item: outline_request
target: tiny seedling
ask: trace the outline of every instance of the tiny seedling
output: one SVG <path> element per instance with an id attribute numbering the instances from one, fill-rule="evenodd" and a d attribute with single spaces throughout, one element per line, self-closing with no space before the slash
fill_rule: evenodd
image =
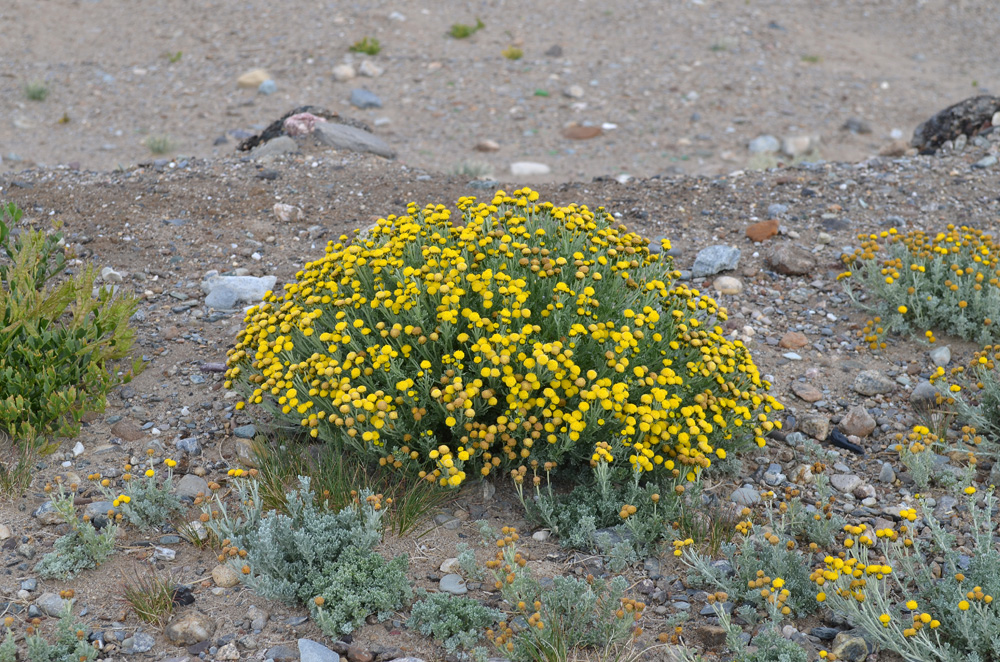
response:
<path id="1" fill-rule="evenodd" d="M 804 55 L 800 58 L 803 62 L 813 64 L 819 63 L 821 58 L 817 55 Z"/>
<path id="2" fill-rule="evenodd" d="M 165 154 L 173 149 L 173 142 L 168 136 L 162 135 L 148 137 L 145 141 L 145 144 L 151 153 L 158 155 Z"/>
<path id="3" fill-rule="evenodd" d="M 183 54 L 182 51 L 178 51 L 175 53 L 168 53 L 168 59 L 171 64 L 179 62 L 181 59 Z"/>
<path id="4" fill-rule="evenodd" d="M 484 24 L 478 17 L 474 26 L 458 23 L 452 25 L 448 35 L 456 39 L 464 39 L 469 37 L 486 26 Z"/>
<path id="5" fill-rule="evenodd" d="M 49 94 L 50 90 L 44 83 L 36 81 L 28 83 L 25 87 L 25 94 L 29 100 L 36 101 L 44 101 Z"/>
<path id="6" fill-rule="evenodd" d="M 378 54 L 381 50 L 381 46 L 379 40 L 375 38 L 369 38 L 367 36 L 350 46 L 349 50 L 352 52 L 362 53 L 373 56 Z"/>
<path id="7" fill-rule="evenodd" d="M 502 51 L 502 55 L 506 58 L 513 61 L 519 60 L 523 57 L 523 53 L 522 49 L 512 46 L 510 46 Z"/>

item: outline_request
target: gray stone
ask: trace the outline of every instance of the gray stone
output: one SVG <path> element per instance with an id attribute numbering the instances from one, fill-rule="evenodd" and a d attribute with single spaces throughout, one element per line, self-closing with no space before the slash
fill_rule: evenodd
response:
<path id="1" fill-rule="evenodd" d="M 691 273 L 692 278 L 700 278 L 713 275 L 722 271 L 736 269 L 742 252 L 736 247 L 724 245 L 713 245 L 702 250 L 697 254 Z"/>
<path id="2" fill-rule="evenodd" d="M 830 430 L 830 420 L 825 416 L 821 414 L 805 414 L 799 420 L 797 426 L 799 430 L 813 439 L 824 440 L 829 436 Z"/>
<path id="3" fill-rule="evenodd" d="M 920 382 L 913 390 L 910 395 L 909 400 L 912 407 L 918 411 L 923 411 L 931 409 L 937 405 L 937 397 L 938 391 L 936 387 L 928 382 Z"/>
<path id="4" fill-rule="evenodd" d="M 99 529 L 104 527 L 108 523 L 107 512 L 115 510 L 112 501 L 93 501 L 86 505 L 83 512 L 83 516 L 89 519 L 94 526 Z"/>
<path id="5" fill-rule="evenodd" d="M 944 495 L 939 498 L 933 510 L 933 515 L 939 522 L 950 517 L 955 514 L 955 507 L 959 501 L 955 498 L 950 496 Z"/>
<path id="6" fill-rule="evenodd" d="M 58 594 L 51 592 L 45 592 L 36 599 L 35 604 L 43 613 L 51 617 L 58 617 L 72 601 L 62 599 Z"/>
<path id="7" fill-rule="evenodd" d="M 55 508 L 52 501 L 46 501 L 33 512 L 33 516 L 37 518 L 42 525 L 55 525 L 60 524 L 64 521 L 62 517 Z"/>
<path id="8" fill-rule="evenodd" d="M 442 577 L 439 584 L 440 590 L 454 595 L 463 595 L 467 593 L 468 589 L 463 578 L 457 574 L 447 574 Z"/>
<path id="9" fill-rule="evenodd" d="M 781 143 L 779 139 L 774 136 L 765 134 L 757 137 L 750 141 L 748 145 L 748 150 L 752 153 L 761 153 L 778 152 L 781 148 Z"/>
<path id="10" fill-rule="evenodd" d="M 856 377 L 853 383 L 853 388 L 857 393 L 867 396 L 871 396 L 888 393 L 894 391 L 896 387 L 895 382 L 887 376 L 879 371 L 875 370 L 866 370 L 859 373 Z"/>
<path id="11" fill-rule="evenodd" d="M 317 642 L 307 639 L 299 639 L 298 642 L 299 653 L 301 662 L 340 662 L 340 657 L 338 654 L 327 647 Z"/>
<path id="12" fill-rule="evenodd" d="M 196 611 L 191 611 L 174 619 L 164 630 L 166 637 L 174 644 L 180 646 L 188 646 L 208 640 L 213 634 L 215 630 L 215 621 L 206 615 Z"/>
<path id="13" fill-rule="evenodd" d="M 852 632 L 841 632 L 835 637 L 830 651 L 835 655 L 837 660 L 844 662 L 861 662 L 867 658 L 868 654 L 868 645 L 862 637 L 857 635 Z"/>
<path id="14" fill-rule="evenodd" d="M 263 144 L 256 146 L 250 153 L 250 158 L 258 160 L 284 155 L 299 153 L 299 148 L 298 144 L 292 137 L 282 135 L 274 138 Z"/>
<path id="15" fill-rule="evenodd" d="M 261 83 L 258 87 L 258 93 L 262 94 L 267 95 L 273 94 L 276 90 L 276 83 L 272 80 L 266 80 Z"/>
<path id="16" fill-rule="evenodd" d="M 207 482 L 201 477 L 194 474 L 185 474 L 177 483 L 174 488 L 174 492 L 181 497 L 187 497 L 194 498 L 201 494 L 205 495 L 209 494 L 209 490 Z"/>
<path id="17" fill-rule="evenodd" d="M 945 345 L 935 348 L 929 352 L 929 357 L 934 365 L 940 367 L 947 367 L 951 360 L 951 351 L 949 346 Z"/>
<path id="18" fill-rule="evenodd" d="M 238 427 L 234 429 L 233 433 L 237 438 L 248 439 L 253 439 L 256 435 L 256 427 L 252 424 L 238 426 Z"/>
<path id="19" fill-rule="evenodd" d="M 767 212 L 769 218 L 774 218 L 778 216 L 784 215 L 788 210 L 788 206 L 783 204 L 777 203 L 773 203 L 768 206 Z"/>
<path id="20" fill-rule="evenodd" d="M 774 246 L 766 258 L 767 265 L 776 272 L 785 275 L 804 275 L 811 274 L 816 268 L 816 262 L 812 255 L 803 249 L 787 243 L 781 243 Z"/>
<path id="21" fill-rule="evenodd" d="M 235 642 L 229 642 L 223 646 L 216 652 L 214 656 L 216 660 L 236 660 L 240 659 L 240 654 Z"/>
<path id="22" fill-rule="evenodd" d="M 758 490 L 751 485 L 745 485 L 731 492 L 730 498 L 734 503 L 746 506 L 750 506 L 758 504 L 761 500 Z"/>
<path id="23" fill-rule="evenodd" d="M 37 587 L 37 578 L 29 578 L 21 581 L 20 588 L 23 590 L 31 592 L 35 591 Z"/>
<path id="24" fill-rule="evenodd" d="M 980 160 L 973 164 L 973 168 L 981 169 L 985 169 L 993 166 L 997 164 L 998 160 L 996 156 L 992 155 L 988 155 Z"/>
<path id="25" fill-rule="evenodd" d="M 339 150 L 370 153 L 389 159 L 396 158 L 396 152 L 380 138 L 371 133 L 349 125 L 330 122 L 316 124 L 314 133 L 316 140 L 321 144 Z"/>
<path id="26" fill-rule="evenodd" d="M 201 455 L 201 449 L 196 437 L 190 437 L 177 440 L 175 443 L 176 449 L 189 455 Z"/>
<path id="27" fill-rule="evenodd" d="M 262 631 L 270 617 L 269 613 L 252 605 L 248 610 L 247 617 L 251 622 L 251 629 L 256 632 Z"/>
<path id="28" fill-rule="evenodd" d="M 206 306 L 213 309 L 220 310 L 228 310 L 235 309 L 239 302 L 239 295 L 237 291 L 225 285 L 220 285 L 213 289 L 211 293 L 207 295 L 205 302 Z"/>
<path id="29" fill-rule="evenodd" d="M 276 662 L 292 662 L 299 659 L 300 654 L 288 647 L 283 645 L 277 645 L 270 648 L 268 648 L 265 654 L 265 659 L 273 660 Z"/>
<path id="30" fill-rule="evenodd" d="M 155 644 L 155 638 L 150 634 L 143 632 L 136 632 L 132 637 L 128 637 L 122 643 L 122 653 L 128 655 L 147 652 L 152 649 Z"/>
<path id="31" fill-rule="evenodd" d="M 839 427 L 844 434 L 860 437 L 867 437 L 873 432 L 876 426 L 876 421 L 862 405 L 856 405 L 850 409 L 840 422 Z"/>
<path id="32" fill-rule="evenodd" d="M 381 108 L 382 102 L 379 97 L 367 89 L 361 88 L 356 88 L 352 90 L 350 97 L 350 104 L 360 109 Z"/>
<path id="33" fill-rule="evenodd" d="M 862 479 L 858 476 L 851 474 L 835 474 L 830 477 L 830 483 L 834 488 L 843 493 L 851 493 L 862 484 Z"/>
<path id="34" fill-rule="evenodd" d="M 201 284 L 202 290 L 207 294 L 206 305 L 213 308 L 222 309 L 232 309 L 237 302 L 254 303 L 260 302 L 266 293 L 273 290 L 277 280 L 276 276 L 272 275 L 262 277 L 244 276 L 223 276 L 215 275 L 207 278 Z M 223 288 L 230 291 L 217 294 Z"/>
<path id="35" fill-rule="evenodd" d="M 886 484 L 891 484 L 895 481 L 896 475 L 892 465 L 888 462 L 883 462 L 878 478 L 879 481 Z"/>

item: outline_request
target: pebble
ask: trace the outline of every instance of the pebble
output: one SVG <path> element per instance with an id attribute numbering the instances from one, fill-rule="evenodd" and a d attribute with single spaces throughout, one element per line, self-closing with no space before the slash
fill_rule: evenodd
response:
<path id="1" fill-rule="evenodd" d="M 340 64 L 332 68 L 332 75 L 335 81 L 342 82 L 346 82 L 356 77 L 356 72 L 354 67 L 350 64 Z"/>
<path id="2" fill-rule="evenodd" d="M 751 140 L 748 145 L 748 149 L 750 153 L 769 153 L 778 152 L 781 148 L 781 142 L 774 136 L 765 134 L 757 137 Z"/>
<path id="3" fill-rule="evenodd" d="M 317 642 L 307 639 L 298 639 L 298 645 L 300 662 L 340 662 L 340 657 L 338 654 L 327 647 Z"/>
<path id="4" fill-rule="evenodd" d="M 63 519 L 56 509 L 51 501 L 45 501 L 33 512 L 33 516 L 37 518 L 41 524 L 49 526 L 56 525 L 63 523 Z"/>
<path id="5" fill-rule="evenodd" d="M 525 161 L 523 162 L 515 162 L 510 165 L 510 171 L 513 176 L 523 176 L 546 175 L 551 173 L 551 167 L 542 163 Z"/>
<path id="6" fill-rule="evenodd" d="M 265 659 L 270 659 L 276 662 L 292 662 L 300 658 L 306 660 L 305 656 L 302 652 L 301 641 L 300 639 L 300 652 L 298 653 L 286 646 L 282 645 L 277 645 L 270 648 L 265 652 Z M 338 657 L 331 658 L 335 662 L 340 659 Z M 322 646 L 319 644 L 315 644 L 315 642 L 311 642 L 318 646 Z M 314 658 L 318 660 L 323 658 Z"/>
<path id="7" fill-rule="evenodd" d="M 10 528 L 5 524 L 0 524 L 0 541 L 4 541 L 13 536 L 12 532 Z"/>
<path id="8" fill-rule="evenodd" d="M 232 431 L 235 437 L 243 439 L 254 439 L 257 432 L 255 425 L 251 424 L 239 426 Z"/>
<path id="9" fill-rule="evenodd" d="M 549 530 L 543 529 L 538 531 L 537 531 L 532 534 L 532 539 L 538 542 L 545 542 L 550 537 L 551 533 Z"/>
<path id="10" fill-rule="evenodd" d="M 912 407 L 918 411 L 925 411 L 937 406 L 937 388 L 928 382 L 919 382 L 910 394 L 909 401 Z"/>
<path id="11" fill-rule="evenodd" d="M 250 153 L 251 158 L 257 160 L 269 159 L 278 156 L 289 154 L 294 154 L 300 151 L 298 143 L 292 138 L 288 136 L 282 135 L 274 138 L 263 144 L 256 146 Z"/>
<path id="12" fill-rule="evenodd" d="M 220 648 L 215 655 L 215 660 L 240 660 L 240 653 L 235 642 L 229 642 Z"/>
<path id="13" fill-rule="evenodd" d="M 440 571 L 447 574 L 450 573 L 461 573 L 461 567 L 458 559 L 453 557 L 444 560 L 439 567 Z"/>
<path id="14" fill-rule="evenodd" d="M 934 365 L 940 367 L 947 367 L 951 360 L 951 351 L 949 346 L 945 345 L 937 347 L 929 352 L 929 357 Z"/>
<path id="15" fill-rule="evenodd" d="M 155 644 L 155 638 L 150 634 L 143 632 L 137 632 L 131 637 L 129 637 L 122 641 L 122 653 L 129 655 L 146 652 L 152 649 Z"/>
<path id="16" fill-rule="evenodd" d="M 575 99 L 582 99 L 585 93 L 583 87 L 579 85 L 571 85 L 563 90 L 563 95 L 568 98 Z"/>
<path id="17" fill-rule="evenodd" d="M 500 149 L 500 145 L 494 140 L 485 139 L 476 143 L 474 150 L 482 152 L 495 152 Z"/>
<path id="18" fill-rule="evenodd" d="M 246 89 L 258 89 L 261 84 L 267 80 L 272 78 L 265 69 L 256 69 L 247 72 L 238 77 L 237 82 L 238 87 Z"/>
<path id="19" fill-rule="evenodd" d="M 276 219 L 281 222 L 286 223 L 304 220 L 304 213 L 302 209 L 296 206 L 279 202 L 274 205 L 272 210 Z"/>
<path id="20" fill-rule="evenodd" d="M 358 70 L 361 75 L 372 78 L 376 78 L 380 76 L 384 73 L 384 69 L 371 60 L 366 59 L 361 64 Z"/>
<path id="21" fill-rule="evenodd" d="M 808 346 L 809 342 L 808 337 L 799 332 L 793 331 L 787 331 L 778 342 L 779 347 L 790 349 L 800 349 Z"/>
<path id="22" fill-rule="evenodd" d="M 988 155 L 980 160 L 973 164 L 973 168 L 981 169 L 985 169 L 993 166 L 997 164 L 998 160 L 996 156 L 992 155 Z"/>
<path id="23" fill-rule="evenodd" d="M 895 481 L 896 477 L 895 471 L 889 462 L 883 462 L 879 473 L 878 480 L 885 484 L 891 484 Z"/>
<path id="24" fill-rule="evenodd" d="M 800 417 L 798 421 L 798 429 L 808 436 L 821 441 L 826 439 L 829 435 L 830 431 L 830 420 L 823 414 L 806 414 Z"/>
<path id="25" fill-rule="evenodd" d="M 380 98 L 370 91 L 364 88 L 354 88 L 351 93 L 349 103 L 359 109 L 382 108 L 382 102 Z"/>
<path id="26" fill-rule="evenodd" d="M 860 437 L 867 437 L 873 432 L 876 426 L 876 420 L 871 416 L 866 408 L 860 405 L 856 405 L 849 410 L 839 423 L 839 427 L 845 434 Z"/>
<path id="27" fill-rule="evenodd" d="M 691 278 L 700 278 L 718 273 L 727 270 L 733 270 L 737 268 L 741 254 L 738 248 L 726 245 L 714 245 L 701 250 L 697 255 L 691 273 Z"/>
<path id="28" fill-rule="evenodd" d="M 766 257 L 766 262 L 771 269 L 780 274 L 794 276 L 811 274 L 816 268 L 816 262 L 812 255 L 799 247 L 786 243 L 775 246 Z"/>
<path id="29" fill-rule="evenodd" d="M 767 209 L 768 216 L 772 218 L 784 215 L 789 209 L 787 205 L 779 203 L 773 203 L 768 206 L 768 211 Z"/>
<path id="30" fill-rule="evenodd" d="M 781 355 L 785 358 L 789 360 L 798 361 L 802 360 L 802 356 L 797 353 L 793 352 L 788 352 Z"/>
<path id="31" fill-rule="evenodd" d="M 157 560 L 168 561 L 173 561 L 176 556 L 176 551 L 166 547 L 154 546 L 153 558 Z"/>
<path id="32" fill-rule="evenodd" d="M 834 488 L 843 493 L 851 493 L 862 484 L 862 480 L 859 476 L 852 474 L 835 474 L 830 477 L 830 483 Z"/>
<path id="33" fill-rule="evenodd" d="M 26 591 L 31 592 L 35 591 L 37 587 L 37 578 L 29 578 L 22 581 L 20 585 L 21 589 Z"/>
<path id="34" fill-rule="evenodd" d="M 758 504 L 761 500 L 760 494 L 754 486 L 748 484 L 734 490 L 729 497 L 733 502 L 740 505 L 751 506 Z"/>
<path id="35" fill-rule="evenodd" d="M 176 440 L 175 443 L 175 447 L 182 452 L 192 456 L 196 456 L 201 454 L 201 449 L 196 437 L 189 437 Z"/>
<path id="36" fill-rule="evenodd" d="M 177 496 L 195 498 L 200 494 L 205 495 L 209 494 L 209 490 L 208 485 L 204 478 L 198 476 L 193 474 L 186 474 L 175 484 L 174 491 Z"/>
<path id="37" fill-rule="evenodd" d="M 190 646 L 210 639 L 215 630 L 215 621 L 208 616 L 197 611 L 190 611 L 176 618 L 164 628 L 164 633 L 171 642 L 179 646 Z"/>
<path id="38" fill-rule="evenodd" d="M 317 124 L 314 134 L 316 139 L 320 144 L 331 147 L 337 150 L 364 153 L 369 153 L 389 159 L 394 159 L 397 153 L 382 139 L 367 131 L 348 125 L 329 122 Z"/>
<path id="39" fill-rule="evenodd" d="M 791 391 L 799 398 L 806 402 L 810 403 L 817 402 L 823 399 L 823 395 L 821 391 L 811 384 L 804 382 L 794 381 L 791 385 Z"/>
<path id="40" fill-rule="evenodd" d="M 114 270 L 111 266 L 102 268 L 101 273 L 101 279 L 106 282 L 112 282 L 119 283 L 123 281 L 122 274 Z"/>
<path id="41" fill-rule="evenodd" d="M 219 564 L 214 567 L 211 574 L 213 579 L 217 586 L 224 588 L 231 588 L 237 586 L 240 582 L 240 576 L 238 572 L 227 564 Z"/>
<path id="42" fill-rule="evenodd" d="M 759 243 L 764 241 L 778 234 L 779 228 L 779 222 L 773 219 L 759 222 L 747 227 L 745 234 L 751 241 Z"/>
<path id="43" fill-rule="evenodd" d="M 276 281 L 276 276 L 255 277 L 251 276 L 223 276 L 215 275 L 207 278 L 201 283 L 202 290 L 207 294 L 205 304 L 211 308 L 222 309 L 233 309 L 238 301 L 251 304 L 261 301 L 266 293 L 274 288 Z"/>
<path id="44" fill-rule="evenodd" d="M 714 289 L 719 293 L 725 295 L 733 295 L 741 293 L 743 290 L 743 284 L 739 279 L 729 276 L 721 276 L 716 278 L 713 284 Z"/>
<path id="45" fill-rule="evenodd" d="M 36 599 L 35 604 L 43 613 L 51 617 L 58 617 L 72 601 L 62 599 L 58 594 L 51 592 L 45 592 Z"/>
<path id="46" fill-rule="evenodd" d="M 265 96 L 273 94 L 277 90 L 276 83 L 272 80 L 266 80 L 259 85 L 257 89 L 258 93 L 265 95 Z"/>
<path id="47" fill-rule="evenodd" d="M 457 574 L 446 574 L 441 579 L 439 583 L 440 590 L 454 595 L 463 595 L 467 593 L 468 589 L 463 578 Z"/>
<path id="48" fill-rule="evenodd" d="M 815 142 L 814 139 L 808 136 L 792 136 L 783 138 L 781 151 L 785 154 L 794 158 L 805 154 L 813 148 Z"/>
<path id="49" fill-rule="evenodd" d="M 895 382 L 887 376 L 881 372 L 876 370 L 866 370 L 859 373 L 853 382 L 852 387 L 857 393 L 867 396 L 871 396 L 888 393 L 894 391 L 896 387 Z"/>

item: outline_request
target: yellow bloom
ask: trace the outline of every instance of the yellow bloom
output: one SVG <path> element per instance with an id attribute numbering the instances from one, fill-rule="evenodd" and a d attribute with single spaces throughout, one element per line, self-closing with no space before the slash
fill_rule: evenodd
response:
<path id="1" fill-rule="evenodd" d="M 155 471 L 152 469 L 147 469 L 145 472 L 145 476 L 148 477 L 152 477 L 155 475 Z"/>

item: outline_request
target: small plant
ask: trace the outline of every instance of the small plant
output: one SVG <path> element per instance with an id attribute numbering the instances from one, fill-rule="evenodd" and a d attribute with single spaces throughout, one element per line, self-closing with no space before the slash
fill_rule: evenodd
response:
<path id="1" fill-rule="evenodd" d="M 48 97 L 50 90 L 44 83 L 37 81 L 32 81 L 25 85 L 24 91 L 27 98 L 32 101 L 42 102 Z"/>
<path id="2" fill-rule="evenodd" d="M 452 25 L 448 33 L 452 38 L 459 39 L 464 39 L 469 37 L 485 27 L 485 26 L 481 20 L 477 18 L 476 20 L 476 24 L 472 26 L 465 24 L 457 23 Z"/>
<path id="3" fill-rule="evenodd" d="M 480 161 L 462 161 L 450 170 L 452 175 L 463 177 L 467 177 L 475 179 L 492 177 L 493 173 L 493 167 L 489 163 Z"/>
<path id="4" fill-rule="evenodd" d="M 514 46 L 509 46 L 508 48 L 504 49 L 501 53 L 506 59 L 514 61 L 521 59 L 524 55 L 523 50 Z"/>
<path id="5" fill-rule="evenodd" d="M 109 522 L 98 532 L 90 522 L 77 517 L 73 502 L 77 486 L 71 485 L 69 494 L 64 490 L 61 482 L 57 482 L 57 486 L 52 501 L 53 507 L 66 523 L 70 525 L 71 532 L 55 540 L 53 551 L 43 556 L 33 569 L 41 576 L 48 578 L 70 579 L 83 570 L 99 566 L 113 553 L 117 526 Z M 51 485 L 46 485 L 46 492 L 51 494 L 54 490 Z"/>
<path id="6" fill-rule="evenodd" d="M 371 38 L 367 36 L 350 46 L 349 50 L 352 52 L 363 53 L 372 56 L 379 54 L 381 47 L 379 40 L 376 38 Z"/>
<path id="7" fill-rule="evenodd" d="M 1000 438 L 1000 364 L 1000 345 L 986 345 L 983 349 L 975 352 L 967 365 L 953 368 L 949 376 L 945 378 L 945 370 L 939 367 L 931 379 L 933 384 L 939 380 L 952 382 L 938 394 L 938 402 L 946 407 L 946 412 L 951 413 L 966 424 L 962 428 L 962 448 L 971 453 L 987 455 L 1000 460 L 1000 447 L 997 443 Z"/>
<path id="8" fill-rule="evenodd" d="M 119 363 L 131 351 L 135 333 L 127 324 L 138 304 L 132 296 L 113 294 L 103 287 L 95 298 L 91 294 L 97 274 L 91 265 L 52 288 L 46 284 L 66 268 L 61 232 L 49 234 L 29 229 L 14 232 L 22 213 L 13 203 L 2 206 L 3 217 L 0 221 L 0 247 L 8 261 L 0 259 L 0 427 L 15 443 L 32 451 L 52 449 L 46 439 L 51 436 L 73 436 L 78 433 L 84 413 L 104 410 L 107 392 L 126 382 L 143 367 L 140 360 L 131 365 L 131 370 L 119 371 Z"/>
<path id="9" fill-rule="evenodd" d="M 307 477 L 301 477 L 298 490 L 291 491 L 286 497 L 287 514 L 271 512 L 264 516 L 256 480 L 257 471 L 230 470 L 242 505 L 239 513 L 228 510 L 217 493 L 203 504 L 202 520 L 224 542 L 219 561 L 228 561 L 240 574 L 244 582 L 262 596 L 308 606 L 316 622 L 328 636 L 337 637 L 351 632 L 373 613 L 382 621 L 412 596 L 406 576 L 407 559 L 404 555 L 388 561 L 373 550 L 381 540 L 381 524 L 385 511 L 381 495 L 356 494 L 354 503 L 336 513 L 317 506 Z"/>
<path id="10" fill-rule="evenodd" d="M 178 51 L 173 53 L 167 53 L 168 61 L 172 64 L 176 63 L 180 61 L 183 55 L 182 51 Z"/>
<path id="11" fill-rule="evenodd" d="M 148 136 L 143 142 L 153 155 L 160 155 L 168 153 L 174 149 L 174 145 L 173 141 L 169 136 L 163 135 Z"/>
<path id="12" fill-rule="evenodd" d="M 27 489 L 33 479 L 35 454 L 29 446 L 16 444 L 4 431 L 0 429 L 0 496 L 20 495 Z"/>
<path id="13" fill-rule="evenodd" d="M 68 601 L 59 618 L 52 643 L 43 637 L 37 626 L 40 621 L 36 618 L 28 626 L 24 640 L 26 651 L 21 654 L 21 660 L 27 659 L 31 662 L 90 662 L 98 658 L 99 651 L 87 641 L 88 629 L 86 625 L 76 620 L 72 613 L 72 602 Z M 0 662 L 16 662 L 18 651 L 15 637 L 12 628 L 15 619 L 8 616 L 4 622 L 6 635 L 0 647 Z"/>
<path id="14" fill-rule="evenodd" d="M 717 593 L 709 596 L 710 605 L 720 625 L 726 632 L 725 642 L 728 648 L 734 653 L 733 662 L 808 662 L 809 654 L 799 645 L 783 637 L 779 629 L 780 618 L 771 620 L 767 626 L 752 641 L 752 648 L 744 643 L 742 629 L 733 623 L 730 615 L 722 606 L 728 597 L 723 593 Z M 697 659 L 689 654 L 682 654 L 682 661 L 686 662 Z"/>
<path id="15" fill-rule="evenodd" d="M 121 593 L 122 597 L 140 620 L 161 627 L 166 624 L 173 612 L 174 602 L 175 584 L 170 577 L 162 577 L 153 568 L 147 568 L 140 570 L 136 565 L 129 576 L 122 575 Z"/>
<path id="16" fill-rule="evenodd" d="M 821 60 L 821 56 L 811 54 L 801 55 L 801 61 L 806 63 L 813 64 L 819 63 Z"/>
<path id="17" fill-rule="evenodd" d="M 933 329 L 985 345 L 1000 340 L 1000 327 L 994 319 L 1000 309 L 1000 278 L 987 266 L 1000 258 L 1000 246 L 990 234 L 973 228 L 948 224 L 946 232 L 931 234 L 920 231 L 900 233 L 895 229 L 859 236 L 860 248 L 841 258 L 850 270 L 841 275 L 849 295 L 881 318 L 881 326 L 888 332 L 914 334 Z M 866 296 L 855 294 L 854 285 Z"/>
<path id="18" fill-rule="evenodd" d="M 995 659 L 997 634 L 1000 630 L 1000 614 L 992 603 L 1000 591 L 1000 553 L 994 544 L 992 515 L 996 505 L 992 490 L 980 499 L 976 487 L 969 485 L 963 491 L 972 529 L 965 536 L 965 546 L 971 550 L 963 556 L 954 534 L 947 532 L 930 512 L 921 507 L 918 525 L 918 508 L 908 508 L 899 512 L 905 524 L 897 529 L 870 530 L 865 524 L 845 526 L 844 550 L 836 556 L 827 556 L 811 576 L 817 590 L 816 600 L 838 613 L 844 614 L 878 646 L 915 662 L 952 662 Z M 925 527 L 928 535 L 912 535 Z"/>
<path id="19" fill-rule="evenodd" d="M 429 594 L 421 589 L 418 593 L 419 599 L 413 605 L 407 627 L 413 628 L 428 636 L 432 636 L 443 645 L 446 651 L 453 655 L 460 651 L 472 651 L 478 644 L 484 631 L 503 619 L 504 615 L 500 610 L 488 608 L 473 599 L 453 596 L 443 593 Z"/>
<path id="20" fill-rule="evenodd" d="M 589 575 L 585 578 L 557 576 L 550 587 L 543 590 L 541 584 L 534 578 L 525 558 L 517 550 L 518 533 L 511 527 L 504 527 L 493 548 L 498 550 L 487 566 L 495 581 L 494 585 L 510 608 L 506 620 L 501 622 L 496 630 L 487 630 L 487 637 L 503 655 L 515 662 L 526 662 L 538 660 L 568 660 L 570 655 L 584 649 L 593 649 L 618 655 L 631 644 L 640 631 L 645 604 L 624 596 L 629 583 L 621 576 L 606 580 Z"/>
<path id="21" fill-rule="evenodd" d="M 147 468 L 135 467 L 142 475 L 138 476 L 131 473 L 134 468 L 130 465 L 125 465 L 125 472 L 122 476 L 122 489 L 120 493 L 112 489 L 110 479 L 104 478 L 99 474 L 93 474 L 88 477 L 98 482 L 98 487 L 106 499 L 112 501 L 115 508 L 120 510 L 124 518 L 128 523 L 141 529 L 160 528 L 182 511 L 182 503 L 179 497 L 173 493 L 173 468 L 178 463 L 170 458 L 165 458 L 162 464 L 166 465 L 165 477 L 162 483 L 158 482 L 153 460 L 154 449 L 147 449 Z"/>

